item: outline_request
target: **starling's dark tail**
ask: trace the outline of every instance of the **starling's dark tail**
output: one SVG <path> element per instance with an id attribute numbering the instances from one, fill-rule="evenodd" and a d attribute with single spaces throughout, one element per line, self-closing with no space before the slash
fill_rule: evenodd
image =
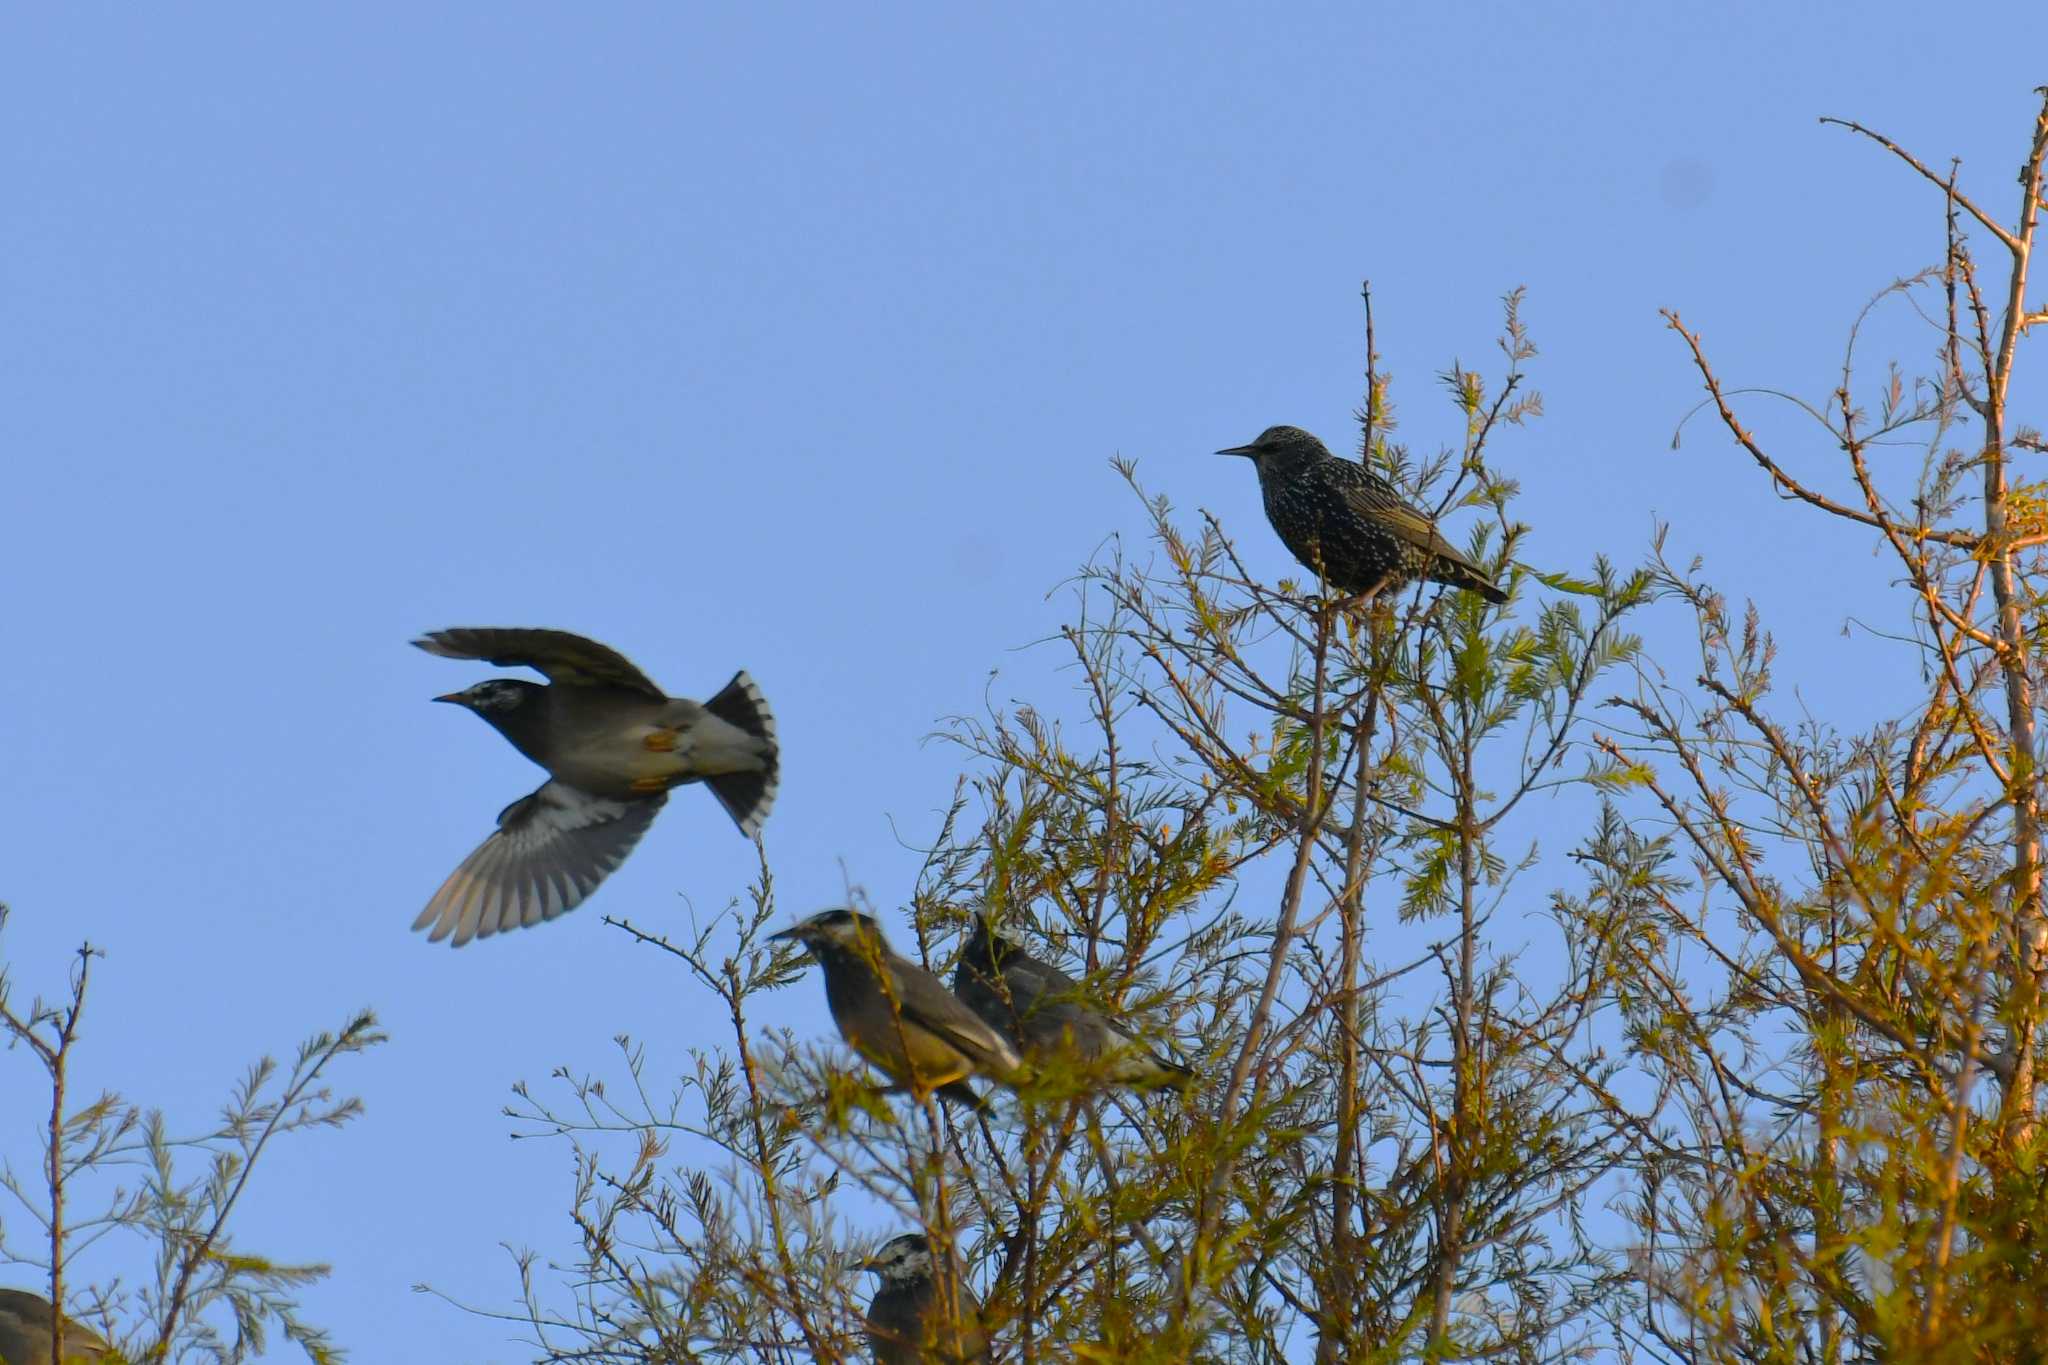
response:
<path id="1" fill-rule="evenodd" d="M 706 711 L 763 742 L 762 767 L 749 771 L 723 774 L 707 778 L 707 785 L 744 834 L 754 837 L 772 807 L 779 785 L 779 750 L 774 719 L 760 690 L 743 669 L 716 695 L 704 704 Z"/>
<path id="2" fill-rule="evenodd" d="M 1454 559 L 1439 554 L 1429 577 L 1452 586 L 1477 593 L 1490 603 L 1503 604 L 1508 601 L 1508 594 L 1495 584 L 1483 570 L 1461 556 Z"/>

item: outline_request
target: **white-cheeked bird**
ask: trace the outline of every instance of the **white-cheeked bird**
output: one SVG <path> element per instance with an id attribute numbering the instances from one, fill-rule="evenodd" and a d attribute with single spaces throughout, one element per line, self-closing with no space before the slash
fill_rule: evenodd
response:
<path id="1" fill-rule="evenodd" d="M 467 857 L 434 895 L 412 926 L 453 945 L 553 919 L 579 905 L 632 851 L 676 786 L 702 781 L 747 837 L 756 835 L 777 794 L 779 758 L 774 722 L 761 692 L 743 670 L 706 703 L 669 697 L 623 656 L 599 643 L 559 630 L 519 628 L 456 628 L 427 633 L 413 644 L 438 656 L 533 668 L 550 680 L 493 679 L 434 699 L 474 711 L 549 775 L 549 781 L 500 812 L 497 830 Z"/>

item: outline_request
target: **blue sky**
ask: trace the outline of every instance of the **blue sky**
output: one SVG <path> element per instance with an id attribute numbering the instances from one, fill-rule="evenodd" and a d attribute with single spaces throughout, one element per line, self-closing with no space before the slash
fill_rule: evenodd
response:
<path id="1" fill-rule="evenodd" d="M 1222 515 L 1273 577 L 1292 567 L 1260 529 L 1251 472 L 1207 453 L 1288 421 L 1347 445 L 1362 372 L 1358 281 L 1373 279 L 1381 348 L 1414 446 L 1456 438 L 1430 378 L 1454 359 L 1491 368 L 1500 294 L 1524 284 L 1548 415 L 1494 452 L 1524 484 L 1528 559 L 1546 569 L 1641 556 L 1658 517 L 1732 594 L 1759 600 L 1815 707 L 1862 703 L 1883 654 L 1841 625 L 1884 599 L 1885 568 L 1862 541 L 1769 500 L 1741 455 L 1705 423 L 1669 449 L 1698 386 L 1660 305 L 1703 331 L 1727 378 L 1823 396 L 1836 380 L 1844 330 L 1873 291 L 1939 253 L 1939 198 L 1819 114 L 1861 118 L 1963 175 L 2003 215 L 2048 52 L 2048 11 L 2013 2 L 1982 13 L 1965 65 L 1938 72 L 1925 10 L 1904 6 L 1296 6 L 1260 16 L 1205 7 L 938 8 L 412 7 L 16 10 L 0 30 L 1 597 L 10 658 L 0 680 L 0 895 L 14 910 L 1 951 L 19 996 L 55 990 L 80 939 L 103 947 L 83 1077 L 202 1124 L 247 1061 L 373 1005 L 394 1042 L 336 1076 L 370 1104 L 359 1126 L 281 1149 L 240 1231 L 250 1249 L 336 1265 L 305 1301 L 360 1361 L 523 1359 L 513 1331 L 409 1290 L 422 1279 L 468 1303 L 504 1307 L 516 1287 L 499 1243 L 560 1247 L 570 1173 L 557 1148 L 508 1142 L 500 1111 L 513 1081 L 604 1062 L 623 1031 L 671 1062 L 710 1042 L 708 996 L 598 920 L 609 911 L 659 928 L 741 893 L 754 856 L 705 794 L 685 791 L 589 907 L 546 929 L 450 953 L 406 931 L 423 900 L 536 774 L 481 724 L 426 699 L 489 674 L 408 649 L 416 631 L 455 624 L 560 625 L 618 646 L 675 694 L 704 696 L 745 665 L 779 712 L 786 776 L 766 837 L 788 912 L 839 902 L 848 880 L 898 905 L 952 789 L 955 753 L 924 741 L 944 717 L 1017 695 L 1056 708 L 1066 684 L 1028 646 L 1061 619 L 1059 585 L 1108 535 L 1142 523 L 1107 461 L 1134 456 L 1151 488 Z M 0 1158 L 32 1161 L 31 1116 L 0 1103 Z M 827 1027 L 811 984 L 782 997 L 797 1027 Z M 30 1093 L 33 1068 L 0 1052 L 0 1094 Z M 1832 451 L 1786 424 L 1803 468 L 1826 471 Z M 87 1273 L 136 1272 L 108 1247 Z"/>

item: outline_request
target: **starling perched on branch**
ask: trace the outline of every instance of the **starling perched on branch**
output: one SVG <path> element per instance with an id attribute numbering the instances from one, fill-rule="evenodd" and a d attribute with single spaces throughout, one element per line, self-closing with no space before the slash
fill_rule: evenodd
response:
<path id="1" fill-rule="evenodd" d="M 1013 1043 L 1029 1062 L 1063 1054 L 1083 1063 L 1101 1066 L 1103 1078 L 1115 1084 L 1141 1085 L 1192 1080 L 1190 1069 L 1151 1050 L 1129 1026 L 1090 1007 L 1078 983 L 1061 969 L 1034 956 L 979 916 L 955 970 L 954 994 Z"/>
<path id="2" fill-rule="evenodd" d="M 1253 443 L 1216 452 L 1250 458 L 1256 466 L 1268 520 L 1296 560 L 1345 593 L 1372 596 L 1418 577 L 1478 593 L 1491 603 L 1504 603 L 1508 598 L 1484 570 L 1443 539 L 1428 516 L 1404 502 L 1391 484 L 1360 463 L 1335 457 L 1313 434 L 1294 426 L 1268 427 Z"/>
<path id="3" fill-rule="evenodd" d="M 1024 1062 L 1010 1042 L 979 1017 L 928 970 L 892 951 L 872 917 L 841 907 L 825 911 L 769 938 L 800 942 L 823 970 L 829 1009 L 845 1040 L 865 1059 L 920 1098 L 927 1093 L 985 1112 L 987 1105 L 967 1081 L 977 1073 L 1014 1086 L 1026 1077 Z"/>

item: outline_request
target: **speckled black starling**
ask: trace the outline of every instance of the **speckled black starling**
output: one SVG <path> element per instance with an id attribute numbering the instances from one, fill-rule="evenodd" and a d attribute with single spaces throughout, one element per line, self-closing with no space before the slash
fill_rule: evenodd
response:
<path id="1" fill-rule="evenodd" d="M 1418 577 L 1472 591 L 1495 603 L 1505 603 L 1507 596 L 1482 568 L 1442 539 L 1429 517 L 1404 502 L 1391 484 L 1356 461 L 1336 458 L 1313 434 L 1294 426 L 1268 427 L 1253 443 L 1216 452 L 1250 458 L 1256 466 L 1269 523 L 1298 561 L 1337 588 L 1349 594 L 1376 594 Z"/>

